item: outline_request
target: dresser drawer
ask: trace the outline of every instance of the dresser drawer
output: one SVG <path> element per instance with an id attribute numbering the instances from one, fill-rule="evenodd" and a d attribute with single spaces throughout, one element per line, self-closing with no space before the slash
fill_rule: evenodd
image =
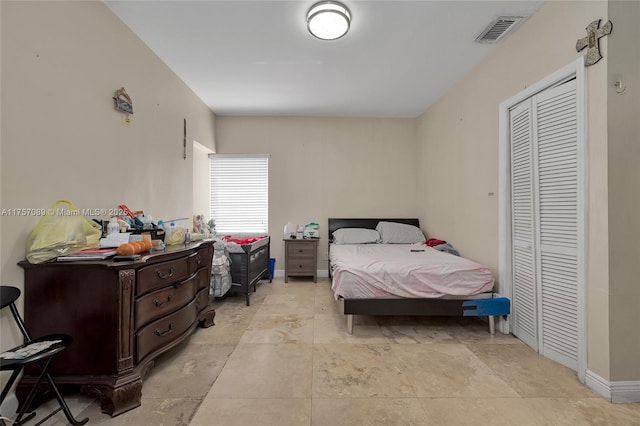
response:
<path id="1" fill-rule="evenodd" d="M 313 257 L 315 250 L 315 244 L 312 242 L 298 242 L 292 243 L 287 244 L 287 256 L 296 256 Z"/>
<path id="2" fill-rule="evenodd" d="M 178 309 L 190 302 L 195 297 L 198 274 L 193 276 L 183 281 L 175 283 L 160 290 L 155 291 L 140 298 L 135 303 L 135 328 L 138 329 L 149 322 Z"/>
<path id="3" fill-rule="evenodd" d="M 192 325 L 193 327 L 197 316 L 196 305 L 196 298 L 187 305 L 176 312 L 149 324 L 137 332 L 135 336 L 137 350 L 136 357 L 136 362 L 138 362 L 155 350 L 166 346 L 186 332 Z"/>
<path id="4" fill-rule="evenodd" d="M 203 289 L 198 292 L 196 298 L 196 309 L 198 312 L 203 308 L 209 305 L 210 301 L 210 293 L 208 287 L 207 289 Z"/>
<path id="5" fill-rule="evenodd" d="M 289 274 L 302 273 L 302 272 L 307 273 L 314 273 L 314 258 L 309 258 L 289 257 L 289 271 L 288 269 Z"/>
<path id="6" fill-rule="evenodd" d="M 190 257 L 195 255 L 171 261 L 163 262 L 148 266 L 140 269 L 138 273 L 136 295 L 140 295 L 152 290 L 157 289 L 182 280 L 190 275 L 191 264 L 196 261 Z"/>
<path id="7" fill-rule="evenodd" d="M 196 287 L 196 292 L 201 289 L 210 287 L 211 277 L 208 267 L 204 267 L 197 271 L 195 278 Z"/>
<path id="8" fill-rule="evenodd" d="M 213 247 L 209 245 L 209 247 L 201 249 L 192 254 L 189 258 L 190 266 L 190 272 L 193 273 L 203 266 L 207 266 L 206 264 L 207 259 L 211 259 L 213 255 Z"/>

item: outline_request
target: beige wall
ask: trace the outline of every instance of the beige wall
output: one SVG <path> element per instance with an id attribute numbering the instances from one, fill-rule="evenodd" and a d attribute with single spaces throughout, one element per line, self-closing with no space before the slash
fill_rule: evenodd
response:
<path id="1" fill-rule="evenodd" d="M 314 221 L 320 224 L 319 269 L 326 270 L 327 232 L 327 218 L 332 217 L 416 217 L 416 189 L 415 132 L 414 119 L 372 119 L 280 117 L 217 117 L 216 133 L 218 153 L 270 153 L 269 172 L 269 233 L 272 237 L 271 256 L 276 258 L 276 270 L 284 269 L 282 236 L 285 224 L 290 221 L 296 224 L 305 224 Z"/>
<path id="2" fill-rule="evenodd" d="M 209 162 L 209 154 L 214 151 L 195 141 L 193 144 L 193 192 L 193 214 L 203 214 L 207 222 L 209 218 L 210 179 Z"/>
<path id="3" fill-rule="evenodd" d="M 498 107 L 500 103 L 585 54 L 575 52 L 576 39 L 586 35 L 585 28 L 593 19 L 607 19 L 607 1 L 551 1 L 502 43 L 484 62 L 469 73 L 450 91 L 418 119 L 419 174 L 420 216 L 428 231 L 438 237 L 452 242 L 464 256 L 489 265 L 498 273 Z M 607 163 L 607 37 L 600 42 L 606 58 L 587 69 L 588 99 L 588 168 L 589 202 L 588 213 L 588 368 L 605 379 L 610 379 L 609 322 L 608 208 Z M 626 380 L 640 379 L 637 375 Z"/>
<path id="4" fill-rule="evenodd" d="M 187 144 L 188 152 L 186 161 L 182 156 L 183 118 L 187 119 L 189 137 L 214 150 L 214 115 L 192 91 L 101 2 L 22 2 L 1 1 L 1 105 L 2 109 L 0 207 L 4 209 L 21 208 L 47 208 L 57 199 L 70 199 L 78 208 L 105 209 L 124 203 L 133 209 L 142 209 L 160 219 L 191 216 L 194 203 L 192 194 L 193 164 L 191 141 Z M 26 240 L 39 218 L 34 216 L 1 216 L 0 221 L 1 238 L 0 277 L 1 283 L 23 286 L 23 272 L 15 263 L 24 258 Z M 124 124 L 124 115 L 114 110 L 112 98 L 115 90 L 123 86 L 133 99 L 134 111 L 130 125 Z M 8 329 L 9 320 L 2 316 L 2 347 L 6 348 L 16 340 Z"/>
<path id="5" fill-rule="evenodd" d="M 640 157 L 640 72 L 640 1 L 609 1 L 609 18 L 613 23 L 613 30 L 608 39 L 608 128 L 609 234 L 609 303 L 610 311 L 611 379 L 618 380 L 640 379 L 640 334 L 637 329 L 640 322 L 640 280 L 637 267 L 640 256 L 640 198 L 637 186 L 640 181 L 640 169 L 637 164 Z M 620 78 L 625 88 L 621 94 L 617 93 L 614 84 Z"/>

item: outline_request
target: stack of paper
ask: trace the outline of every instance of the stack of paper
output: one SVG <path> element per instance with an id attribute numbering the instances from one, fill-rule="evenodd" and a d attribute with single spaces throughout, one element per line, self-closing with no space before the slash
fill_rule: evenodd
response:
<path id="1" fill-rule="evenodd" d="M 93 260 L 103 260 L 111 257 L 116 255 L 116 250 L 113 248 L 97 248 L 93 249 L 86 249 L 72 252 L 66 255 L 60 256 L 57 259 L 57 261 L 70 261 Z"/>

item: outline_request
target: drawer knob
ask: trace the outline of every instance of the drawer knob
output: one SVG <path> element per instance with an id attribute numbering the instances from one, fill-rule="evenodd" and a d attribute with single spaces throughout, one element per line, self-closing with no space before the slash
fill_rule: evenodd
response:
<path id="1" fill-rule="evenodd" d="M 298 252 L 301 253 L 304 251 L 301 249 L 299 249 Z"/>
<path id="2" fill-rule="evenodd" d="M 196 259 L 197 266 L 198 265 L 202 264 L 201 263 L 201 259 L 199 254 L 198 254 L 195 259 Z"/>
<path id="3" fill-rule="evenodd" d="M 156 307 L 162 307 L 167 305 L 172 300 L 173 296 L 173 294 L 169 294 L 167 297 L 167 299 L 165 302 L 161 302 L 159 299 L 155 298 L 153 302 L 154 303 Z"/>
<path id="4" fill-rule="evenodd" d="M 173 320 L 169 325 L 167 330 L 163 331 L 162 331 L 158 328 L 156 328 L 154 332 L 156 336 L 162 337 L 168 334 L 172 331 L 174 324 Z"/>
<path id="5" fill-rule="evenodd" d="M 166 279 L 172 277 L 174 273 L 175 269 L 173 266 L 171 266 L 168 274 L 163 274 L 160 270 L 156 270 L 155 272 L 158 277 L 162 279 Z"/>

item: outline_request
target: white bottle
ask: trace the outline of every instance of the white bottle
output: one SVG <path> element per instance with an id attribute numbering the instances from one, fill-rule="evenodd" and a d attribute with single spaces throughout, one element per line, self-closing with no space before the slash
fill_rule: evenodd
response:
<path id="1" fill-rule="evenodd" d="M 118 222 L 117 217 L 112 217 L 109 222 L 107 226 L 107 235 L 118 234 L 120 230 L 120 227 Z"/>

